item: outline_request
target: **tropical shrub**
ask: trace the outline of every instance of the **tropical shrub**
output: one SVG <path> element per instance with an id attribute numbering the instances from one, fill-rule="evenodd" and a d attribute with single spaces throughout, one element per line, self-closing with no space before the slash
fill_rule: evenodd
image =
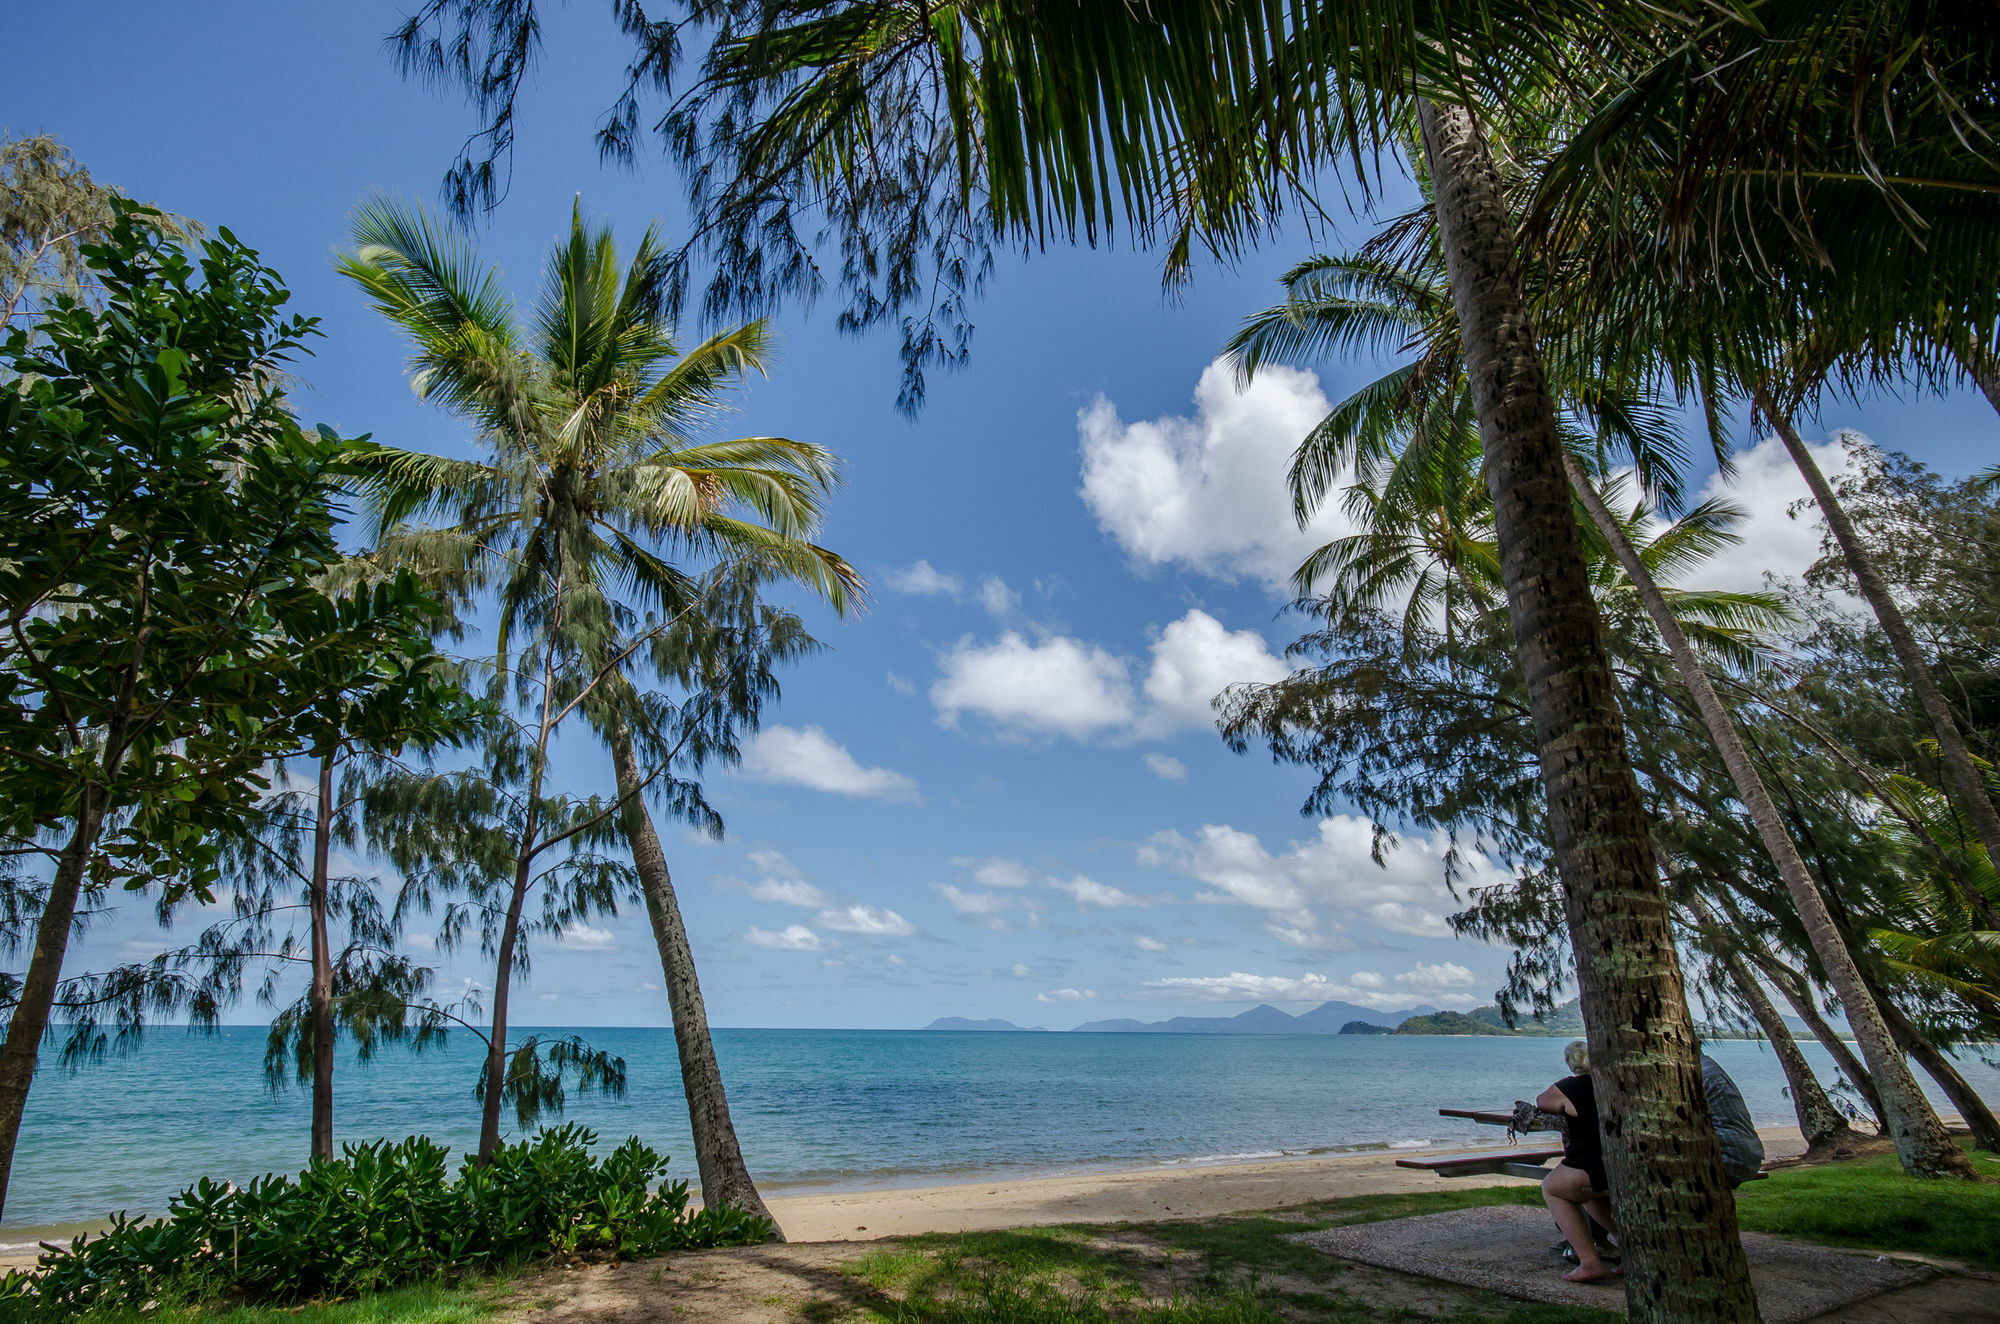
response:
<path id="1" fill-rule="evenodd" d="M 240 1189 L 206 1178 L 171 1201 L 167 1218 L 150 1220 L 114 1215 L 110 1231 L 43 1255 L 34 1271 L 15 1271 L 0 1279 L 0 1320 L 51 1320 L 103 1306 L 139 1307 L 159 1299 L 290 1301 L 345 1296 L 491 1269 L 543 1255 L 585 1253 L 631 1258 L 680 1249 L 761 1242 L 772 1232 L 769 1221 L 729 1209 L 689 1211 L 686 1181 L 649 1188 L 668 1161 L 634 1137 L 600 1160 L 591 1153 L 595 1133 L 571 1123 L 499 1149 L 490 1165 L 464 1159 L 453 1181 L 446 1148 L 424 1137 L 346 1145 L 341 1159 L 317 1159 L 295 1178 L 271 1175 Z"/>

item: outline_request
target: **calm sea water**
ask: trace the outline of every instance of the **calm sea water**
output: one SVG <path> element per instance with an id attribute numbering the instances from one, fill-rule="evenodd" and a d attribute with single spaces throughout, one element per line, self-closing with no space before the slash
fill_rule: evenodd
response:
<path id="1" fill-rule="evenodd" d="M 1437 1117 L 1439 1105 L 1506 1106 L 1564 1074 L 1560 1039 L 1297 1036 L 1094 1035 L 719 1029 L 715 1036 L 741 1143 L 766 1193 L 947 1182 L 1157 1165 L 1204 1164 L 1370 1148 L 1407 1148 L 1500 1138 L 1496 1129 Z M 112 1210 L 160 1214 L 169 1196 L 202 1175 L 240 1182 L 302 1165 L 308 1141 L 308 1099 L 296 1088 L 274 1095 L 261 1082 L 262 1027 L 237 1027 L 213 1037 L 154 1030 L 138 1051 L 71 1075 L 45 1068 L 32 1093 L 6 1204 L 6 1231 L 100 1218 Z M 388 1052 L 366 1068 L 344 1059 L 337 1073 L 336 1132 L 339 1141 L 426 1133 L 460 1151 L 476 1141 L 476 1042 L 466 1037 L 441 1053 Z M 567 1114 L 614 1143 L 634 1133 L 673 1158 L 669 1176 L 695 1178 L 672 1035 L 665 1029 L 588 1030 L 591 1042 L 626 1057 L 630 1088 L 620 1100 L 572 1096 Z M 1776 1062 L 1763 1044 L 1727 1041 L 1711 1049 L 1738 1081 L 1760 1125 L 1795 1121 Z M 1987 1099 L 2000 1102 L 2000 1072 L 1969 1056 L 1960 1066 Z M 1804 1047 L 1825 1081 L 1834 1075 L 1817 1044 Z"/>

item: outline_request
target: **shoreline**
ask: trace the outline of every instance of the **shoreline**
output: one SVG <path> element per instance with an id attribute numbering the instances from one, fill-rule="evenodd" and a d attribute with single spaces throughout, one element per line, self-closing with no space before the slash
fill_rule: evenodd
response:
<path id="1" fill-rule="evenodd" d="M 1386 1146 L 1303 1157 L 1136 1166 L 1029 1176 L 981 1177 L 924 1185 L 877 1185 L 839 1190 L 766 1186 L 766 1204 L 791 1242 L 838 1242 L 1064 1223 L 1107 1223 L 1219 1217 L 1343 1196 L 1433 1190 L 1446 1181 L 1465 1187 L 1516 1183 L 1524 1179 L 1499 1176 L 1443 1179 L 1427 1171 L 1396 1167 L 1397 1157 L 1512 1148 L 1502 1140 L 1490 1144 L 1446 1145 L 1391 1149 Z M 0 1271 L 33 1266 L 41 1239 L 59 1243 L 102 1229 L 104 1222 L 0 1228 Z M 1796 1126 L 1759 1128 L 1769 1160 L 1782 1160 L 1804 1152 Z"/>

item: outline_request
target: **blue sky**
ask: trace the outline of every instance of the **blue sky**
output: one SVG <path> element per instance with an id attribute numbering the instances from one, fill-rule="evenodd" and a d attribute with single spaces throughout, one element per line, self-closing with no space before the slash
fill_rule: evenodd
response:
<path id="1" fill-rule="evenodd" d="M 733 432 L 797 436 L 844 454 L 848 473 L 823 537 L 874 581 L 873 610 L 850 622 L 804 607 L 829 652 L 796 668 L 743 772 L 715 774 L 707 789 L 730 827 L 719 845 L 663 825 L 714 1022 L 721 1025 L 916 1027 L 939 1015 L 995 1016 L 1062 1029 L 1090 1018 L 1236 1012 L 1264 1000 L 1300 1012 L 1332 996 L 1384 1007 L 1487 1002 L 1506 951 L 1446 936 L 1437 843 L 1407 836 L 1386 871 L 1370 863 L 1365 823 L 1299 817 L 1307 775 L 1223 750 L 1205 714 L 1222 683 L 1280 675 L 1285 573 L 1340 524 L 1331 514 L 1309 535 L 1291 527 L 1279 483 L 1290 448 L 1327 405 L 1387 365 L 1353 361 L 1267 374 L 1245 394 L 1211 360 L 1243 315 L 1274 300 L 1276 273 L 1316 248 L 1309 236 L 1287 234 L 1231 271 L 1209 270 L 1177 301 L 1163 299 L 1153 258 L 1124 251 L 1061 250 L 1000 263 L 965 372 L 933 378 L 929 403 L 914 423 L 897 415 L 894 342 L 837 337 L 829 309 L 783 316 L 780 367 L 746 394 Z M 0 128 L 58 134 L 102 180 L 236 234 L 263 252 L 326 333 L 295 397 L 304 418 L 411 448 L 462 450 L 459 426 L 410 397 L 397 339 L 329 269 L 352 205 L 373 189 L 430 199 L 472 121 L 456 102 L 398 77 L 381 43 L 397 5 L 131 2 L 29 7 L 9 18 L 19 59 L 0 88 Z M 577 194 L 631 242 L 654 216 L 679 231 L 676 179 L 658 159 L 630 171 L 600 168 L 589 137 L 623 65 L 601 5 L 551 9 L 546 57 L 523 105 L 511 194 L 478 237 L 525 300 Z M 667 1024 L 644 914 L 631 912 L 540 947 L 516 1019 L 543 1024 Z M 1814 433 L 1854 428 L 1954 475 L 1991 463 L 1997 420 L 1975 394 L 1828 406 Z M 1802 492 L 1767 445 L 1745 455 L 1735 499 L 1752 510 L 1744 547 L 1707 579 L 1747 587 L 1810 560 L 1817 534 L 1787 508 Z M 72 970 L 160 947 L 140 907 L 126 907 L 73 951 Z M 600 756 L 567 749 L 560 774 L 579 790 L 609 781 Z M 441 986 L 488 979 L 475 958 L 441 956 Z"/>

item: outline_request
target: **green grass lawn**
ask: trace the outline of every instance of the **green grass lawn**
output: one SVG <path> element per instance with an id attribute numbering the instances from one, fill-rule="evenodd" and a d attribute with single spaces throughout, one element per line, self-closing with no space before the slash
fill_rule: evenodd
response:
<path id="1" fill-rule="evenodd" d="M 1301 1231 L 1496 1204 L 1540 1205 L 1539 1188 L 1523 1184 L 1326 1200 L 1276 1213 L 1110 1227 L 1064 1226 L 909 1238 L 865 1253 L 846 1267 L 870 1299 L 858 1318 L 881 1324 L 1343 1324 L 1423 1318 L 1443 1324 L 1593 1324 L 1618 1318 L 1603 1312 L 1524 1304 L 1469 1290 L 1417 1312 L 1363 1271 L 1289 1239 Z M 1893 1154 L 1781 1172 L 1737 1192 L 1743 1228 L 1845 1247 L 1920 1254 L 2000 1269 L 2000 1161 L 1975 1155 L 1984 1183 L 1924 1182 L 1902 1176 Z M 488 1285 L 413 1288 L 343 1303 L 298 1308 L 164 1309 L 94 1315 L 95 1324 L 436 1324 L 472 1324 L 495 1313 L 502 1293 Z M 802 1308 L 802 1324 L 858 1319 L 847 1306 L 820 1300 Z"/>
<path id="2" fill-rule="evenodd" d="M 1988 1180 L 1980 1183 L 1922 1181 L 1904 1176 L 1893 1153 L 1863 1159 L 1775 1173 L 1768 1179 L 1742 1188 L 1737 1193 L 1739 1217 L 1745 1230 L 1776 1233 L 1831 1245 L 1917 1253 L 1988 1267 L 2000 1267 L 2000 1161 L 1975 1153 L 1974 1164 Z"/>

